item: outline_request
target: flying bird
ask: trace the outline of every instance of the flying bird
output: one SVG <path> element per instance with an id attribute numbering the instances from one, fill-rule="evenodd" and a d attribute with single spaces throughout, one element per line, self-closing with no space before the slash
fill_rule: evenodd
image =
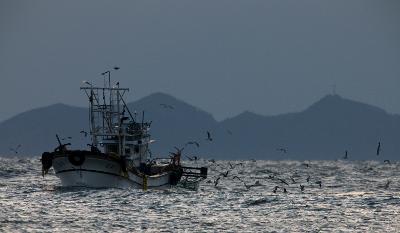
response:
<path id="1" fill-rule="evenodd" d="M 276 178 L 272 175 L 269 175 L 267 178 L 268 179 L 273 179 Z"/>
<path id="2" fill-rule="evenodd" d="M 227 177 L 229 173 L 230 170 L 225 171 L 227 172 L 222 172 L 221 171 L 220 176 Z"/>
<path id="3" fill-rule="evenodd" d="M 300 188 L 301 192 L 303 192 L 305 187 L 305 186 L 300 184 Z"/>
<path id="4" fill-rule="evenodd" d="M 216 187 L 218 184 L 221 177 L 219 177 L 215 180 L 214 181 L 214 186 Z"/>
<path id="5" fill-rule="evenodd" d="M 284 184 L 289 185 L 284 179 L 277 179 L 280 181 Z"/>
<path id="6" fill-rule="evenodd" d="M 242 162 L 235 164 L 231 164 L 229 161 L 228 163 L 231 169 L 235 169 L 235 167 L 239 165 L 243 167 L 243 163 L 240 163 Z"/>
<path id="7" fill-rule="evenodd" d="M 86 131 L 82 130 L 79 132 L 81 133 L 85 136 L 83 137 L 87 137 L 88 133 Z"/>
<path id="8" fill-rule="evenodd" d="M 196 156 L 191 157 L 184 155 L 191 161 L 197 161 L 198 159 L 198 157 Z"/>
<path id="9" fill-rule="evenodd" d="M 348 152 L 349 151 L 345 150 L 345 154 L 343 158 L 344 159 L 348 159 Z"/>
<path id="10" fill-rule="evenodd" d="M 287 153 L 287 149 L 285 148 L 278 148 L 277 151 L 280 151 L 284 153 L 285 155 Z"/>
<path id="11" fill-rule="evenodd" d="M 213 140 L 209 131 L 207 131 L 207 139 L 206 140 L 212 141 Z"/>
<path id="12" fill-rule="evenodd" d="M 196 145 L 196 147 L 199 147 L 200 145 L 198 142 L 194 141 L 190 141 L 186 143 L 185 146 L 188 145 Z"/>
<path id="13" fill-rule="evenodd" d="M 171 105 L 169 105 L 167 104 L 161 103 L 160 106 L 164 107 L 164 108 L 173 110 L 175 108 Z"/>
<path id="14" fill-rule="evenodd" d="M 83 80 L 82 83 L 85 84 L 92 86 L 93 85 L 89 82 L 85 80 Z"/>
<path id="15" fill-rule="evenodd" d="M 237 179 L 243 183 L 243 184 L 246 188 L 248 191 L 251 187 L 262 186 L 262 184 L 258 181 L 257 181 L 253 184 L 251 185 L 247 185 L 243 180 L 236 176 L 234 176 L 233 179 Z"/>
<path id="16" fill-rule="evenodd" d="M 18 146 L 14 148 L 10 148 L 10 151 L 12 151 L 16 154 L 18 154 L 18 149 L 23 145 L 20 144 L 18 145 L 16 145 Z"/>
<path id="17" fill-rule="evenodd" d="M 378 142 L 378 146 L 376 152 L 377 157 L 380 153 L 381 149 L 381 144 L 382 143 Z"/>
<path id="18" fill-rule="evenodd" d="M 391 182 L 392 181 L 388 180 L 384 187 L 386 189 L 388 189 Z"/>

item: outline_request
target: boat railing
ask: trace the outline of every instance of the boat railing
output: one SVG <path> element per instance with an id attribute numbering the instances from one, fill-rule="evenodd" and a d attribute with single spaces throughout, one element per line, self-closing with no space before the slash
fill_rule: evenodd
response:
<path id="1" fill-rule="evenodd" d="M 187 177 L 201 178 L 206 179 L 208 174 L 208 168 L 206 167 L 190 167 L 182 166 L 183 172 L 182 171 L 182 176 Z"/>

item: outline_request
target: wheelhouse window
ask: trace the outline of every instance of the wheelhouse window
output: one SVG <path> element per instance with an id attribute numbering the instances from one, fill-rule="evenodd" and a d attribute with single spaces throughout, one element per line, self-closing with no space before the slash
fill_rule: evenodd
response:
<path id="1" fill-rule="evenodd" d="M 116 145 L 107 145 L 106 149 L 107 147 L 107 150 L 108 153 L 114 152 L 112 153 L 118 153 L 118 146 Z"/>

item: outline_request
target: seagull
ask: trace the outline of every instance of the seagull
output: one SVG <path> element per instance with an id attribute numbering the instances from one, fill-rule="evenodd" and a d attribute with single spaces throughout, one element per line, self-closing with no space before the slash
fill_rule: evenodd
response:
<path id="1" fill-rule="evenodd" d="M 300 184 L 301 193 L 302 191 L 303 193 L 305 186 Z"/>
<path id="2" fill-rule="evenodd" d="M 390 160 L 384 160 L 384 163 L 391 164 Z"/>
<path id="3" fill-rule="evenodd" d="M 276 178 L 272 175 L 269 175 L 267 178 L 268 179 L 273 179 Z"/>
<path id="4" fill-rule="evenodd" d="M 241 181 L 243 181 L 237 176 L 235 176 L 231 179 L 237 179 Z"/>
<path id="5" fill-rule="evenodd" d="M 231 164 L 229 161 L 228 163 L 231 169 L 233 169 L 237 166 L 239 165 L 243 167 L 243 163 L 240 163 L 242 162 L 235 164 Z"/>
<path id="6" fill-rule="evenodd" d="M 277 179 L 279 180 L 284 184 L 289 185 L 284 179 Z"/>
<path id="7" fill-rule="evenodd" d="M 381 147 L 381 143 L 379 142 L 378 141 L 378 145 L 376 153 L 377 157 L 380 153 Z"/>
<path id="8" fill-rule="evenodd" d="M 348 152 L 349 151 L 345 150 L 345 154 L 343 158 L 344 159 L 348 159 Z"/>
<path id="9" fill-rule="evenodd" d="M 225 171 L 227 172 L 222 172 L 221 171 L 220 176 L 227 177 L 230 170 Z"/>
<path id="10" fill-rule="evenodd" d="M 384 187 L 386 189 L 388 189 L 391 182 L 392 181 L 388 180 Z"/>
<path id="11" fill-rule="evenodd" d="M 175 108 L 171 105 L 169 105 L 167 104 L 162 103 L 159 105 L 165 108 L 167 108 L 172 110 Z"/>
<path id="12" fill-rule="evenodd" d="M 92 86 L 93 85 L 89 82 L 85 80 L 83 80 L 82 83 L 85 84 Z"/>
<path id="13" fill-rule="evenodd" d="M 188 145 L 196 145 L 196 147 L 199 147 L 200 146 L 198 142 L 194 141 L 190 141 L 186 143 L 185 146 Z"/>
<path id="14" fill-rule="evenodd" d="M 278 148 L 277 151 L 280 151 L 286 154 L 287 153 L 287 149 L 285 148 Z"/>
<path id="15" fill-rule="evenodd" d="M 279 186 L 275 186 L 273 190 L 273 193 L 276 193 L 277 189 L 279 188 Z"/>
<path id="16" fill-rule="evenodd" d="M 191 157 L 184 155 L 191 161 L 197 161 L 198 159 L 198 157 L 196 156 Z"/>
<path id="17" fill-rule="evenodd" d="M 247 184 L 243 182 L 243 183 L 247 190 L 248 190 L 253 187 L 262 186 L 262 184 L 258 181 L 255 182 L 255 183 L 251 185 L 247 185 Z"/>
<path id="18" fill-rule="evenodd" d="M 308 176 L 306 180 L 308 183 L 310 180 L 310 176 Z"/>
<path id="19" fill-rule="evenodd" d="M 207 139 L 206 140 L 212 141 L 213 139 L 212 140 L 211 135 L 209 131 L 207 131 Z"/>
<path id="20" fill-rule="evenodd" d="M 88 133 L 86 131 L 82 130 L 81 129 L 80 133 L 84 134 L 85 137 L 87 137 Z"/>
<path id="21" fill-rule="evenodd" d="M 214 181 L 214 186 L 216 187 L 217 186 L 219 181 L 221 177 L 219 177 L 215 180 Z"/>
<path id="22" fill-rule="evenodd" d="M 18 154 L 18 149 L 22 146 L 20 143 L 19 146 L 18 144 L 16 148 L 10 148 L 10 151 L 12 151 L 16 154 Z"/>
<path id="23" fill-rule="evenodd" d="M 243 183 L 247 190 L 248 190 L 252 187 L 261 186 L 263 185 L 258 181 L 257 181 L 252 185 L 247 185 L 243 180 L 236 176 L 234 176 L 233 179 L 237 179 L 241 181 Z"/>
<path id="24" fill-rule="evenodd" d="M 314 182 L 319 185 L 320 189 L 322 187 L 322 183 L 323 182 L 319 181 Z"/>

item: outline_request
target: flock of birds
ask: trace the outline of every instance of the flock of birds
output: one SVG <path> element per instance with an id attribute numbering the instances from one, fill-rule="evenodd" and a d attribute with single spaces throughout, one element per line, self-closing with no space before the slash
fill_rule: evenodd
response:
<path id="1" fill-rule="evenodd" d="M 262 179 L 271 181 L 276 184 L 271 192 L 276 193 L 280 191 L 283 193 L 288 193 L 288 187 L 290 186 L 297 185 L 300 192 L 304 192 L 306 188 L 306 184 L 317 187 L 322 188 L 322 180 L 316 177 L 312 178 L 309 174 L 306 178 L 302 178 L 297 174 L 292 175 L 288 177 L 283 178 L 282 174 L 273 171 L 267 170 L 264 172 L 270 174 L 266 177 L 261 177 Z M 239 167 L 243 168 L 245 163 L 241 162 L 233 164 L 228 161 L 229 169 L 222 172 L 216 168 L 222 165 L 214 163 L 216 162 L 213 159 L 208 161 L 216 165 L 209 168 L 215 170 L 217 174 L 212 180 L 208 180 L 207 183 L 212 183 L 217 188 L 220 183 L 222 178 L 230 178 L 237 181 L 242 183 L 244 187 L 248 190 L 253 187 L 264 186 L 258 179 L 253 184 L 249 184 L 245 182 L 244 178 L 237 175 L 233 175 L 233 171 Z M 381 152 L 381 142 L 379 142 L 376 151 L 376 155 L 379 156 Z M 382 186 L 384 189 L 388 189 L 392 181 L 389 180 Z M 306 169 L 310 168 L 310 163 L 303 163 L 302 166 Z M 276 148 L 283 153 L 287 153 L 287 148 Z M 344 160 L 348 159 L 348 151 L 346 150 L 343 158 Z M 384 160 L 384 163 L 391 164 L 390 160 Z M 237 174 L 243 173 L 242 171 L 238 171 Z M 256 160 L 251 160 L 251 162 L 256 162 Z"/>
<path id="2" fill-rule="evenodd" d="M 300 192 L 304 192 L 307 184 L 311 185 L 315 185 L 320 188 L 322 188 L 322 181 L 317 178 L 312 179 L 312 178 L 309 174 L 303 181 L 304 183 L 300 182 L 300 177 L 296 174 L 285 178 L 277 172 L 269 170 L 264 170 L 262 173 L 268 174 L 268 176 L 253 177 L 251 178 L 267 180 L 273 183 L 274 187 L 272 191 L 274 193 L 280 192 L 284 193 L 288 193 L 288 188 L 294 185 L 298 185 Z M 222 167 L 222 165 L 214 162 L 216 160 L 210 160 L 208 161 L 216 165 L 208 167 L 216 172 L 218 174 L 212 179 L 208 180 L 207 183 L 212 184 L 216 188 L 218 188 L 222 179 L 230 179 L 234 181 L 240 182 L 247 191 L 254 187 L 266 186 L 258 180 L 251 184 L 247 183 L 244 177 L 240 177 L 239 174 L 243 174 L 244 162 L 240 162 L 233 164 L 230 162 L 228 162 L 229 168 L 225 171 L 221 171 L 216 168 Z M 306 168 L 310 168 L 310 165 L 306 163 L 302 164 Z M 254 159 L 250 162 L 256 162 Z"/>
<path id="3" fill-rule="evenodd" d="M 282 178 L 277 172 L 269 171 L 268 170 L 265 172 L 270 173 L 267 177 L 263 177 L 263 179 L 276 183 L 272 191 L 274 193 L 281 192 L 287 194 L 289 186 L 298 185 L 299 192 L 304 192 L 306 188 L 306 183 L 310 186 L 314 186 L 322 188 L 322 180 L 317 178 L 311 179 L 313 178 L 309 175 L 304 179 L 304 183 L 300 182 L 300 177 L 291 176 L 288 178 Z M 213 184 L 215 188 L 218 188 L 222 179 L 231 179 L 241 183 L 248 190 L 254 187 L 265 186 L 258 180 L 251 184 L 248 184 L 243 177 L 239 177 L 238 175 L 233 175 L 233 171 L 239 167 L 244 168 L 244 162 L 235 163 L 235 165 L 228 161 L 229 169 L 221 171 L 216 168 L 221 167 L 222 169 L 222 165 L 217 163 L 213 158 L 207 161 L 211 163 L 210 169 L 216 171 L 217 175 L 207 181 L 208 184 Z M 188 145 L 195 145 L 197 148 L 200 147 L 200 143 L 196 141 L 188 141 L 183 148 L 179 149 L 181 151 Z M 190 161 L 195 161 L 199 160 L 199 156 L 184 156 Z M 381 152 L 381 142 L 378 142 L 376 151 L 376 155 L 379 156 Z M 288 149 L 283 147 L 275 149 L 284 154 L 288 153 Z M 207 134 L 206 141 L 212 142 L 212 138 L 211 134 L 208 130 L 206 133 Z M 389 179 L 383 186 L 384 189 L 388 189 L 391 182 Z M 347 149 L 344 155 L 341 159 L 346 160 L 349 158 Z M 309 163 L 303 163 L 302 166 L 307 169 L 311 167 Z M 391 164 L 390 160 L 384 160 L 384 163 Z M 238 171 L 237 174 L 243 173 L 243 171 Z M 252 159 L 251 162 L 256 162 L 256 160 Z"/>
<path id="4" fill-rule="evenodd" d="M 248 190 L 252 188 L 252 187 L 263 186 L 260 181 L 256 181 L 252 184 L 247 184 L 244 179 L 236 175 L 230 175 L 235 168 L 244 166 L 243 162 L 235 163 L 237 164 L 228 163 L 230 168 L 223 172 L 216 169 L 221 164 L 217 164 L 214 159 L 207 160 L 215 165 L 210 167 L 210 169 L 215 169 L 218 174 L 213 181 L 208 179 L 207 183 L 213 183 L 215 188 L 219 186 L 221 178 L 231 178 L 231 179 L 242 183 L 244 187 Z M 284 193 L 288 192 L 285 186 L 289 186 L 289 181 L 293 184 L 299 184 L 298 187 L 302 193 L 305 189 L 305 185 L 297 182 L 294 177 L 290 177 L 290 181 L 279 177 L 277 173 L 271 172 L 272 174 L 265 178 L 272 181 L 277 184 L 272 191 L 274 194 L 280 190 Z M 189 141 L 184 144 L 183 148 L 179 149 L 175 147 L 180 153 L 186 146 L 192 145 L 198 148 L 200 147 L 200 143 L 197 141 Z M 17 146 L 8 148 L 10 151 L 18 155 L 20 149 L 23 145 L 19 144 Z M 206 136 L 205 141 L 212 142 L 213 138 L 210 131 L 206 131 Z M 176 108 L 169 104 L 161 103 L 160 106 L 166 109 L 173 110 Z M 276 149 L 279 152 L 283 154 L 288 154 L 288 148 L 281 147 Z M 190 156 L 184 155 L 190 161 L 196 161 L 200 159 L 198 156 Z M 376 150 L 376 155 L 379 156 L 381 152 L 381 142 L 378 143 Z M 349 155 L 348 150 L 345 150 L 344 156 L 341 159 L 345 160 L 349 159 Z M 313 182 L 321 188 L 322 188 L 322 180 L 316 180 Z M 80 133 L 85 137 L 87 137 L 89 133 L 85 130 L 81 130 Z M 388 188 L 391 182 L 389 179 L 383 187 L 386 189 Z M 311 183 L 311 178 L 309 175 L 305 180 L 306 183 Z M 73 139 L 69 136 L 61 139 L 62 141 Z M 310 165 L 307 163 L 302 164 L 308 169 Z M 391 164 L 390 160 L 384 160 L 384 163 Z M 227 130 L 228 135 L 233 135 L 232 131 Z M 253 159 L 250 161 L 255 162 L 255 160 Z"/>

